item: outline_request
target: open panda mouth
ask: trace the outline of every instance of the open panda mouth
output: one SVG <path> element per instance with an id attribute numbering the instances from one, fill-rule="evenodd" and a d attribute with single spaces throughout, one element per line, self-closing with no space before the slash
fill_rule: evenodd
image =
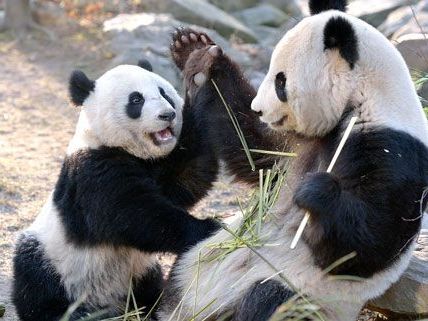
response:
<path id="1" fill-rule="evenodd" d="M 172 129 L 169 127 L 157 132 L 151 133 L 150 136 L 152 139 L 155 145 L 159 145 L 166 144 L 175 139 L 175 135 L 173 133 Z"/>

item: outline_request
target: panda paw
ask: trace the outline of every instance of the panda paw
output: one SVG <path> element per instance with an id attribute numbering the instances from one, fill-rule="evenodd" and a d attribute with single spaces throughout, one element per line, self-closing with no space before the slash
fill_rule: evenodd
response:
<path id="1" fill-rule="evenodd" d="M 300 186 L 296 190 L 293 198 L 296 205 L 314 215 L 321 215 L 324 213 L 330 212 L 334 210 L 341 193 L 341 188 L 339 182 L 329 173 L 322 172 L 320 173 L 311 173 L 307 175 Z"/>
<path id="2" fill-rule="evenodd" d="M 196 51 L 216 46 L 214 42 L 210 39 L 208 35 L 202 32 L 197 32 L 190 28 L 177 28 L 172 36 L 172 42 L 170 46 L 172 57 L 175 63 L 180 70 L 183 70 L 191 54 Z"/>
<path id="3" fill-rule="evenodd" d="M 194 95 L 195 91 L 205 83 L 209 76 L 209 71 L 215 60 L 223 54 L 222 49 L 218 46 L 204 33 L 195 31 L 189 28 L 185 28 L 181 29 L 177 29 L 173 35 L 173 41 L 170 48 L 173 59 L 178 68 L 183 71 L 184 78 L 186 83 L 186 87 L 191 96 Z"/>

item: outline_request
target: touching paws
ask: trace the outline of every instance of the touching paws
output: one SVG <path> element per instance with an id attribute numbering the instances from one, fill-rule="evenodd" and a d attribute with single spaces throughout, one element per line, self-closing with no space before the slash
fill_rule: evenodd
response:
<path id="1" fill-rule="evenodd" d="M 184 28 L 182 29 L 178 29 L 174 32 L 172 42 L 170 47 L 173 60 L 179 69 L 183 71 L 183 75 L 186 83 L 186 87 L 190 92 L 191 97 L 196 92 L 197 88 L 201 87 L 207 80 L 209 76 L 209 72 L 216 58 L 220 57 L 223 53 L 221 48 L 216 45 L 205 33 L 195 31 L 189 28 Z"/>
<path id="2" fill-rule="evenodd" d="M 341 188 L 338 181 L 329 173 L 322 172 L 320 173 L 312 173 L 308 174 L 296 191 L 294 195 L 294 201 L 296 205 L 306 210 L 315 215 L 319 215 L 329 210 L 333 206 L 340 196 L 341 192 Z"/>

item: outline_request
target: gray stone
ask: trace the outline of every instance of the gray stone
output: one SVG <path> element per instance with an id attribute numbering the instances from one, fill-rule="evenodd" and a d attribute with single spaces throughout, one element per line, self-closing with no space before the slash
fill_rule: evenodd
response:
<path id="1" fill-rule="evenodd" d="M 264 45 L 268 39 L 270 39 L 276 35 L 278 31 L 278 28 L 270 27 L 266 26 L 254 25 L 255 26 L 250 26 L 250 27 L 254 32 L 257 36 L 260 44 Z"/>
<path id="2" fill-rule="evenodd" d="M 247 42 L 257 42 L 257 38 L 253 31 L 247 27 L 234 17 L 226 12 L 207 2 L 200 0 L 170 0 L 168 11 L 169 12 L 173 13 L 174 17 L 182 21 L 206 27 L 215 30 L 222 35 L 228 37 L 234 35 Z"/>
<path id="3" fill-rule="evenodd" d="M 209 2 L 222 9 L 226 11 L 227 12 L 231 12 L 248 8 L 256 5 L 260 2 L 257 0 L 232 0 L 234 1 L 226 0 L 209 0 Z"/>
<path id="4" fill-rule="evenodd" d="M 280 0 L 263 0 L 263 3 L 266 3 L 272 5 L 277 8 L 281 10 L 289 16 L 294 17 L 298 17 L 302 15 L 302 11 L 300 7 L 300 6 L 296 0 L 286 0 L 288 1 Z"/>
<path id="5" fill-rule="evenodd" d="M 393 34 L 391 39 L 397 42 L 399 38 L 405 35 L 409 34 L 424 33 L 422 32 L 428 33 L 428 12 L 419 12 L 416 14 L 416 18 L 412 15 L 411 19 L 405 25 L 400 28 Z"/>
<path id="6" fill-rule="evenodd" d="M 348 7 L 348 13 L 354 16 L 356 16 L 376 27 L 382 24 L 390 13 L 396 9 L 402 6 L 414 3 L 417 1 L 415 0 L 384 0 L 380 1 L 364 0 L 355 0 L 350 3 Z"/>
<path id="7" fill-rule="evenodd" d="M 293 17 L 290 19 L 280 27 L 278 28 L 276 32 L 267 38 L 261 41 L 262 44 L 266 46 L 274 47 L 283 37 L 287 32 L 300 22 L 300 20 L 304 17 Z"/>
<path id="8" fill-rule="evenodd" d="M 420 28 L 417 25 L 417 20 L 420 24 L 421 20 L 423 25 L 426 25 L 425 21 L 423 21 L 427 19 L 426 13 L 428 13 L 428 0 L 421 0 L 417 6 L 405 6 L 398 9 L 390 13 L 388 17 L 378 28 L 385 36 L 390 37 L 395 33 L 394 37 L 396 38 L 406 33 L 413 33 L 417 30 L 416 32 L 420 32 Z M 414 30 L 409 30 L 407 24 L 410 24 L 410 27 Z M 398 32 L 401 28 L 402 30 Z"/>
<path id="9" fill-rule="evenodd" d="M 428 34 L 414 33 L 416 34 L 407 34 L 400 37 L 396 40 L 396 46 L 402 55 L 408 65 L 409 69 L 424 72 L 428 72 Z"/>
<path id="10" fill-rule="evenodd" d="M 172 16 L 167 14 L 142 13 L 140 14 L 122 14 L 104 22 L 104 31 L 106 35 L 106 43 L 107 50 L 111 52 L 113 57 L 110 67 L 124 63 L 131 64 L 137 63 L 139 59 L 145 57 L 152 63 L 154 70 L 169 81 L 177 88 L 181 88 L 182 85 L 181 76 L 171 59 L 169 48 L 171 40 L 171 34 L 175 28 L 182 27 L 191 27 L 196 30 L 205 32 L 235 60 L 246 66 L 251 65 L 252 60 L 247 53 L 237 50 L 230 46 L 229 42 L 216 32 L 199 26 L 191 25 L 175 20 Z"/>
<path id="11" fill-rule="evenodd" d="M 377 299 L 370 302 L 370 306 L 387 314 L 392 312 L 404 315 L 412 315 L 421 314 L 428 315 L 428 217 L 426 213 L 423 218 L 423 228 L 418 240 L 417 245 L 409 266 L 399 281 L 392 286 L 386 293 Z"/>
<path id="12" fill-rule="evenodd" d="M 4 25 L 5 13 L 3 10 L 2 10 L 0 10 L 0 29 L 1 31 Z"/>
<path id="13" fill-rule="evenodd" d="M 285 13 L 273 6 L 269 4 L 262 4 L 255 7 L 250 8 L 234 13 L 234 16 L 244 22 L 247 26 L 261 25 L 273 27 L 277 27 L 281 25 L 287 21 L 288 17 Z"/>
<path id="14" fill-rule="evenodd" d="M 378 28 L 379 31 L 383 33 L 386 37 L 390 37 L 399 29 L 408 23 L 413 17 L 412 9 L 408 6 L 406 6 L 398 9 L 389 14 L 387 18 Z"/>
<path id="15" fill-rule="evenodd" d="M 58 25 L 67 23 L 69 20 L 65 12 L 64 8 L 53 2 L 49 2 L 33 1 L 31 4 L 31 9 L 34 20 L 41 25 L 49 26 L 52 25 Z"/>
<path id="16" fill-rule="evenodd" d="M 424 106 L 428 106 L 428 81 L 424 83 L 418 88 L 418 93 L 422 100 Z"/>

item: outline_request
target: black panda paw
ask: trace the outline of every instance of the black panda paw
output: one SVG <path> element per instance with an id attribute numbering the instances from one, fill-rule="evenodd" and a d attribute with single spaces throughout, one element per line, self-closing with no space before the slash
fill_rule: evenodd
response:
<path id="1" fill-rule="evenodd" d="M 194 31 L 193 29 L 189 28 L 177 28 L 172 36 L 172 42 L 170 46 L 172 57 L 175 63 L 180 70 L 183 70 L 192 53 L 209 48 L 213 47 L 217 47 L 216 45 L 210 38 L 206 33 Z"/>
<path id="2" fill-rule="evenodd" d="M 324 213 L 328 213 L 333 211 L 337 205 L 337 201 L 340 199 L 341 189 L 339 182 L 329 173 L 322 172 L 320 173 L 308 173 L 300 186 L 296 190 L 293 199 L 296 205 L 314 215 L 321 215 Z"/>
<path id="3" fill-rule="evenodd" d="M 173 60 L 179 69 L 183 71 L 183 74 L 187 91 L 191 97 L 195 95 L 196 91 L 206 82 L 209 77 L 210 70 L 218 57 L 222 56 L 223 52 L 221 48 L 214 43 L 209 37 L 209 36 L 202 32 L 197 32 L 189 28 L 185 28 L 181 29 L 178 29 L 174 32 L 172 42 L 170 47 Z"/>

